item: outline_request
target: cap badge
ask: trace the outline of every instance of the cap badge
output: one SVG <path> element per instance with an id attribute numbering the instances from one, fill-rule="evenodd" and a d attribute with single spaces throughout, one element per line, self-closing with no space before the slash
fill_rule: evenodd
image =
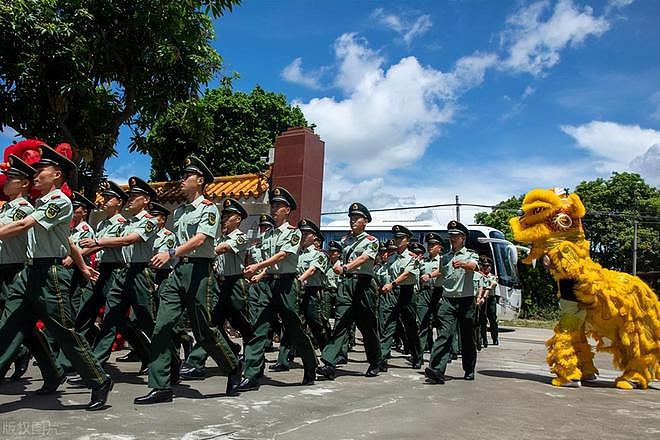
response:
<path id="1" fill-rule="evenodd" d="M 279 189 L 276 188 L 273 192 L 273 193 L 275 196 L 279 196 L 281 194 Z"/>
<path id="2" fill-rule="evenodd" d="M 356 210 L 358 209 L 358 205 L 357 204 L 353 204 L 351 208 L 352 210 Z"/>

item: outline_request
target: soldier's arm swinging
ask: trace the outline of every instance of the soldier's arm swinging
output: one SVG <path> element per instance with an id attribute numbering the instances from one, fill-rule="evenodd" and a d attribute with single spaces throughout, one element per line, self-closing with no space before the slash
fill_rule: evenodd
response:
<path id="1" fill-rule="evenodd" d="M 95 240 L 96 246 L 100 248 L 100 249 L 105 248 L 124 247 L 140 241 L 144 241 L 140 235 L 136 233 L 131 233 L 127 235 L 119 237 L 106 237 Z"/>
<path id="2" fill-rule="evenodd" d="M 172 258 L 181 256 L 191 252 L 204 244 L 205 240 L 213 238 L 203 233 L 197 233 L 187 241 L 173 249 L 173 253 L 165 252 L 160 252 L 154 255 L 151 260 L 151 265 L 156 268 L 163 266 L 166 263 Z"/>
<path id="3" fill-rule="evenodd" d="M 315 274 L 317 269 L 314 266 L 310 266 L 307 270 L 298 277 L 298 280 L 302 283 L 308 279 Z"/>
<path id="4" fill-rule="evenodd" d="M 37 223 L 35 218 L 32 216 L 28 216 L 20 220 L 9 223 L 0 227 L 0 240 L 12 237 L 21 233 L 27 230 L 32 227 Z"/>
<path id="5" fill-rule="evenodd" d="M 280 251 L 275 254 L 267 259 L 259 263 L 253 264 L 245 268 L 244 272 L 247 277 L 251 277 L 255 273 L 270 266 L 272 266 L 284 260 L 289 252 L 284 251 Z"/>
<path id="6" fill-rule="evenodd" d="M 69 238 L 70 252 L 70 256 L 73 260 L 73 261 L 80 270 L 83 275 L 88 279 L 94 281 L 98 279 L 99 272 L 87 265 L 82 256 L 81 249 L 76 246 Z"/>
<path id="7" fill-rule="evenodd" d="M 233 252 L 233 251 L 230 245 L 226 243 L 221 243 L 223 244 L 220 244 L 214 248 L 216 254 L 218 255 L 229 252 Z"/>

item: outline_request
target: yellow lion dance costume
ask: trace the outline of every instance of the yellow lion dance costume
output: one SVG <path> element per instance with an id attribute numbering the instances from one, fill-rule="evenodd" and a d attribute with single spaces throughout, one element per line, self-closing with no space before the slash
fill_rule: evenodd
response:
<path id="1" fill-rule="evenodd" d="M 589 243 L 585 238 L 581 220 L 586 211 L 579 197 L 562 191 L 535 189 L 526 194 L 522 206 L 522 216 L 509 219 L 516 241 L 532 244 L 530 255 L 522 261 L 528 264 L 540 257 L 559 285 L 561 318 L 554 330 L 554 335 L 546 343 L 548 350 L 547 361 L 556 377 L 551 381 L 554 386 L 579 385 L 581 380 L 594 380 L 598 372 L 593 363 L 593 353 L 587 341 L 587 334 L 597 341 L 596 350 L 612 353 L 614 366 L 624 372 L 615 381 L 616 388 L 632 389 L 635 384 L 644 389 L 654 380 L 660 380 L 660 303 L 655 293 L 637 277 L 604 268 L 590 258 Z"/>

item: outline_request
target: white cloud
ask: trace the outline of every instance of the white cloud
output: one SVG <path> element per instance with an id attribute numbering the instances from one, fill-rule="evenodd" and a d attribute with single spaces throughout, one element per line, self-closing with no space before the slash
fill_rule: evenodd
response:
<path id="1" fill-rule="evenodd" d="M 414 21 L 392 14 L 385 13 L 382 8 L 377 8 L 372 14 L 372 19 L 376 20 L 381 25 L 399 34 L 406 45 L 409 47 L 413 40 L 427 32 L 432 26 L 432 22 L 429 15 L 421 15 L 415 18 Z"/>
<path id="2" fill-rule="evenodd" d="M 317 123 L 317 131 L 327 144 L 326 155 L 330 173 L 343 172 L 359 177 L 370 177 L 383 175 L 386 171 L 404 167 L 419 160 L 433 141 L 439 137 L 442 125 L 451 121 L 454 113 L 456 97 L 483 82 L 485 71 L 497 61 L 495 55 L 476 53 L 458 60 L 452 71 L 446 73 L 420 64 L 416 57 L 407 57 L 386 68 L 384 58 L 368 47 L 367 42 L 353 34 L 344 34 L 338 38 L 334 45 L 338 68 L 336 83 L 344 92 L 346 99 L 330 97 L 316 98 L 306 103 L 298 102 L 308 121 Z"/>
<path id="3" fill-rule="evenodd" d="M 624 125 L 607 121 L 593 121 L 579 126 L 561 125 L 560 129 L 575 139 L 579 147 L 589 151 L 600 161 L 597 165 L 601 171 L 623 171 L 629 169 L 630 161 L 643 154 L 652 146 L 660 143 L 660 131 L 642 128 L 638 125 Z"/>
<path id="4" fill-rule="evenodd" d="M 319 80 L 322 70 L 304 73 L 302 67 L 302 60 L 299 56 L 283 69 L 280 76 L 285 80 L 294 83 L 303 85 L 310 88 L 317 89 L 321 88 Z"/>
<path id="5" fill-rule="evenodd" d="M 550 1 L 539 1 L 523 7 L 507 18 L 508 28 L 501 33 L 501 40 L 509 56 L 502 63 L 500 67 L 518 72 L 526 72 L 539 76 L 546 70 L 559 62 L 561 50 L 568 46 L 575 47 L 582 43 L 589 36 L 600 36 L 611 27 L 608 21 L 604 16 L 594 17 L 592 7 L 586 6 L 581 9 L 575 6 L 571 0 L 560 0 L 555 6 L 547 20 L 543 19 L 548 13 L 550 6 Z"/>
<path id="6" fill-rule="evenodd" d="M 528 85 L 525 89 L 522 95 L 522 99 L 524 99 L 534 94 L 536 90 L 537 89 L 533 87 Z"/>
<path id="7" fill-rule="evenodd" d="M 660 188 L 660 144 L 654 144 L 643 154 L 634 158 L 630 163 L 630 170 L 637 172 L 644 177 L 646 182 Z"/>

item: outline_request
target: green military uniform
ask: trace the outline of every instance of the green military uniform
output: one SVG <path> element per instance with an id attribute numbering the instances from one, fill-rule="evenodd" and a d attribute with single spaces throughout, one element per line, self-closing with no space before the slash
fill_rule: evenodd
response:
<path id="1" fill-rule="evenodd" d="M 238 365 L 238 359 L 229 346 L 228 342 L 217 328 L 211 326 L 211 313 L 216 301 L 212 264 L 215 256 L 213 239 L 217 236 L 218 222 L 218 208 L 210 201 L 201 196 L 179 207 L 174 211 L 174 232 L 179 243 L 184 244 L 197 234 L 204 234 L 206 238 L 202 245 L 182 256 L 170 275 L 159 287 L 158 293 L 160 300 L 150 351 L 149 377 L 148 384 L 150 388 L 158 390 L 171 390 L 171 370 L 172 362 L 178 360 L 173 341 L 174 329 L 186 309 L 189 317 L 195 339 L 217 363 L 223 375 L 229 375 L 236 372 Z"/>
<path id="2" fill-rule="evenodd" d="M 452 263 L 456 261 L 467 263 L 478 263 L 478 254 L 462 246 L 462 249 L 452 251 L 443 255 L 441 262 L 443 285 L 443 299 L 440 305 L 438 314 L 440 327 L 438 336 L 432 348 L 429 367 L 425 372 L 430 379 L 442 378 L 451 357 L 451 339 L 458 321 L 461 341 L 462 365 L 467 377 L 473 378 L 476 364 L 476 347 L 474 337 L 475 304 L 474 295 L 474 271 L 461 268 L 454 268 Z M 460 233 L 467 236 L 468 232 L 466 227 L 458 222 L 453 221 L 448 224 L 449 233 Z"/>
<path id="3" fill-rule="evenodd" d="M 377 286 L 373 279 L 374 275 L 374 261 L 379 251 L 379 243 L 376 238 L 364 231 L 358 235 L 349 234 L 341 241 L 342 249 L 342 256 L 341 261 L 346 264 L 365 254 L 368 258 L 367 261 L 349 271 L 344 269 L 338 291 L 337 300 L 337 320 L 332 337 L 324 349 L 322 355 L 322 360 L 327 368 L 333 369 L 341 359 L 342 353 L 347 345 L 352 325 L 356 323 L 362 334 L 369 367 L 368 373 L 378 368 L 381 362 L 381 352 L 379 344 L 379 328 L 376 302 L 377 298 L 376 293 Z M 358 203 L 354 203 L 349 210 L 349 215 L 361 215 L 370 221 L 371 217 L 366 207 Z M 327 377 L 330 372 L 330 377 L 334 376 L 334 371 L 330 371 L 326 368 L 322 368 L 316 371 Z"/>
<path id="4" fill-rule="evenodd" d="M 98 388 L 106 384 L 109 379 L 93 356 L 90 347 L 81 334 L 75 331 L 70 303 L 65 296 L 69 286 L 64 281 L 62 274 L 65 270 L 61 264 L 62 258 L 69 254 L 69 225 L 72 215 L 72 204 L 68 197 L 57 188 L 37 200 L 35 211 L 28 215 L 37 222 L 30 230 L 32 247 L 28 253 L 31 259 L 12 285 L 3 315 L 0 331 L 0 347 L 6 348 L 0 358 L 0 366 L 4 365 L 24 338 L 32 334 L 37 319 L 41 319 L 74 367 L 90 386 Z M 63 371 L 35 352 L 40 367 L 45 374 L 44 379 L 45 383 L 55 387 Z M 47 346 L 40 346 L 40 350 L 49 352 L 48 357 L 53 357 Z M 44 369 L 50 369 L 50 373 L 45 373 Z"/>
<path id="5" fill-rule="evenodd" d="M 70 296 L 73 311 L 77 314 L 80 309 L 82 302 L 82 288 L 87 285 L 87 281 L 82 275 L 77 267 L 71 267 L 68 271 L 70 278 L 69 283 L 71 287 Z M 75 227 L 71 229 L 70 239 L 72 243 L 79 247 L 80 241 L 86 238 L 95 239 L 96 235 L 93 228 L 86 221 L 82 220 Z M 90 262 L 90 258 L 87 256 L 85 259 L 88 265 Z"/>
<path id="6" fill-rule="evenodd" d="M 248 293 L 250 317 L 250 321 L 254 328 L 254 326 L 260 310 L 267 305 L 269 298 L 268 299 L 269 290 L 266 282 L 262 280 L 256 283 L 249 283 Z M 261 241 L 251 246 L 250 246 L 247 252 L 250 264 L 254 264 L 259 263 L 265 260 L 263 252 Z"/>
<path id="7" fill-rule="evenodd" d="M 243 275 L 245 256 L 247 249 L 247 239 L 245 234 L 238 228 L 226 235 L 219 236 L 215 245 L 227 244 L 231 251 L 219 254 L 216 258 L 216 270 L 219 292 L 218 302 L 213 311 L 213 322 L 224 334 L 224 324 L 227 319 L 233 327 L 240 331 L 244 344 L 253 338 L 253 330 L 250 321 L 250 315 L 248 295 L 249 286 Z M 202 346 L 196 345 L 189 356 L 185 363 L 190 368 L 199 369 L 203 368 L 207 355 Z"/>
<path id="8" fill-rule="evenodd" d="M 286 252 L 286 257 L 282 261 L 266 268 L 266 279 L 269 292 L 262 297 L 268 300 L 267 304 L 259 310 L 254 327 L 255 337 L 245 346 L 245 367 L 244 376 L 249 380 L 254 380 L 260 375 L 263 369 L 265 359 L 264 354 L 269 341 L 269 331 L 275 318 L 275 314 L 279 313 L 283 322 L 284 338 L 302 359 L 306 373 L 314 369 L 317 361 L 311 341 L 304 330 L 302 320 L 300 316 L 298 300 L 300 288 L 300 284 L 296 276 L 297 272 L 298 254 L 301 238 L 301 231 L 287 222 L 266 232 L 262 240 L 262 248 L 265 260 L 280 252 Z M 274 192 L 278 191 L 277 187 Z"/>
<path id="9" fill-rule="evenodd" d="M 166 228 L 163 228 L 157 231 L 155 242 L 154 240 L 154 254 L 162 252 L 167 252 L 171 249 L 173 249 L 177 246 L 176 237 L 171 231 Z M 170 261 L 161 267 L 155 270 L 154 282 L 156 286 L 160 285 L 169 275 L 172 271 L 176 262 L 177 261 Z"/>
<path id="10" fill-rule="evenodd" d="M 92 342 L 95 338 L 95 331 L 94 324 L 100 309 L 105 303 L 109 291 L 121 277 L 126 266 L 125 256 L 120 248 L 108 248 L 97 252 L 98 268 L 99 275 L 96 281 L 87 285 L 82 294 L 81 305 L 76 317 L 76 329 L 84 332 Z M 97 226 L 96 239 L 110 237 L 120 237 L 126 225 L 126 219 L 118 213 L 103 220 Z"/>
<path id="11" fill-rule="evenodd" d="M 127 246 L 120 247 L 127 266 L 116 269 L 113 276 L 114 281 L 107 293 L 102 325 L 94 344 L 94 354 L 101 363 L 107 361 L 112 351 L 112 346 L 118 331 L 124 336 L 140 359 L 147 361 L 150 342 L 148 338 L 153 332 L 155 307 L 154 298 L 154 286 L 153 273 L 149 266 L 153 253 L 154 244 L 157 232 L 157 221 L 146 210 L 142 211 L 126 220 L 122 233 L 123 237 L 135 234 L 139 235 L 139 240 Z M 127 315 L 130 308 L 135 319 L 128 320 Z"/>
<path id="12" fill-rule="evenodd" d="M 442 293 L 442 277 L 440 276 L 433 278 L 426 282 L 421 281 L 421 276 L 425 274 L 429 275 L 440 267 L 441 261 L 441 255 L 439 254 L 432 258 L 427 253 L 427 258 L 421 263 L 420 272 L 420 289 L 418 297 L 418 318 L 420 325 L 420 347 L 423 352 L 431 349 L 433 342 L 433 330 Z"/>
<path id="13" fill-rule="evenodd" d="M 419 264 L 414 253 L 406 250 L 402 252 L 397 252 L 390 256 L 388 263 L 388 269 L 390 282 L 394 282 L 397 277 L 406 272 L 410 274 L 404 281 L 393 287 L 392 291 L 384 295 L 392 295 L 396 300 L 396 305 L 384 314 L 383 332 L 381 336 L 381 354 L 383 358 L 388 357 L 394 340 L 394 335 L 399 317 L 403 323 L 404 331 L 413 364 L 417 364 L 421 359 L 422 354 L 419 339 L 419 329 L 417 319 L 417 301 L 415 290 L 419 276 Z"/>
<path id="14" fill-rule="evenodd" d="M 5 307 L 5 303 L 9 295 L 10 288 L 25 265 L 27 258 L 28 233 L 24 232 L 15 236 L 6 238 L 0 242 L 0 317 Z M 12 200 L 6 202 L 0 209 L 0 225 L 5 225 L 24 218 L 33 212 L 34 208 L 25 197 L 20 196 Z M 29 352 L 25 345 L 20 345 L 16 351 L 12 360 L 16 360 L 29 356 Z M 3 378 L 11 362 L 7 362 L 1 371 L 0 380 Z M 39 332 L 34 336 L 41 339 L 41 343 L 45 342 L 44 335 Z M 25 177 L 32 177 L 31 172 L 30 175 Z"/>
<path id="15" fill-rule="evenodd" d="M 478 306 L 478 318 L 476 328 L 477 333 L 476 336 L 477 348 L 488 347 L 487 336 L 487 325 L 490 324 L 491 336 L 494 344 L 499 343 L 498 338 L 497 315 L 496 309 L 498 298 L 496 295 L 498 281 L 496 276 L 490 273 L 486 274 L 479 272 L 475 272 L 475 291 L 477 292 L 481 289 L 490 291 L 485 302 Z"/>
<path id="16" fill-rule="evenodd" d="M 312 267 L 316 269 L 315 273 L 304 281 L 303 287 L 302 300 L 300 306 L 300 311 L 317 347 L 321 350 L 327 343 L 331 331 L 328 321 L 324 319 L 322 311 L 322 296 L 321 298 L 322 287 L 325 281 L 325 274 L 328 264 L 327 257 L 324 252 L 318 250 L 314 244 L 312 244 L 301 251 L 298 261 L 298 276 L 302 275 L 305 271 Z M 278 365 L 289 366 L 289 357 L 290 349 L 286 343 L 281 343 L 277 363 Z"/>

